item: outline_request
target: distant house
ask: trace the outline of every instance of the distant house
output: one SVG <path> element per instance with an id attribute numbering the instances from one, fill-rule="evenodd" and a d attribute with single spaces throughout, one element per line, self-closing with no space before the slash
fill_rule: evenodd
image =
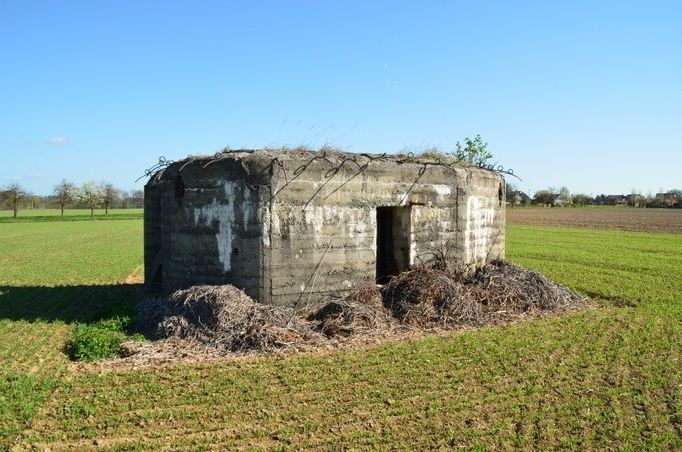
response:
<path id="1" fill-rule="evenodd" d="M 667 192 L 665 193 L 656 193 L 656 201 L 659 206 L 664 207 L 672 207 L 676 206 L 679 200 L 677 193 Z"/>
<path id="2" fill-rule="evenodd" d="M 615 205 L 624 206 L 628 205 L 628 199 L 626 196 L 622 195 L 609 195 L 604 198 L 603 204 L 604 202 L 604 205 Z"/>
<path id="3" fill-rule="evenodd" d="M 531 198 L 526 194 L 521 191 L 514 191 L 510 193 L 512 196 L 508 199 L 507 203 L 512 207 L 516 206 L 527 205 L 531 203 Z"/>

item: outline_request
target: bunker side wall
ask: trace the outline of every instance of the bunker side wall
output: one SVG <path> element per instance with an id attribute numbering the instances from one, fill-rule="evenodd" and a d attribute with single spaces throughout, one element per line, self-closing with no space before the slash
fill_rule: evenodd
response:
<path id="1" fill-rule="evenodd" d="M 158 184 L 147 184 L 144 189 L 144 226 L 143 230 L 144 238 L 144 273 L 145 283 L 148 288 L 155 292 L 160 292 L 163 288 L 157 283 L 160 283 L 162 256 L 163 230 L 163 212 L 162 203 L 163 193 L 165 189 L 164 184 L 160 183 Z"/>
<path id="2" fill-rule="evenodd" d="M 186 171 L 179 175 L 171 169 L 162 181 L 149 183 L 146 189 L 152 199 L 145 206 L 145 222 L 149 217 L 149 227 L 145 226 L 145 275 L 152 272 L 154 256 L 160 254 L 160 261 L 163 293 L 167 294 L 175 290 L 197 284 L 232 284 L 256 299 L 260 298 L 262 261 L 260 221 L 258 217 L 260 186 L 248 184 L 239 172 L 221 171 L 211 177 L 199 172 Z"/>
<path id="3" fill-rule="evenodd" d="M 468 265 L 474 267 L 479 267 L 488 262 L 505 258 L 505 217 L 506 213 L 505 182 L 503 178 L 491 172 L 475 168 L 467 169 L 467 179 L 459 193 L 458 206 L 458 221 L 457 247 L 462 253 L 461 260 Z"/>

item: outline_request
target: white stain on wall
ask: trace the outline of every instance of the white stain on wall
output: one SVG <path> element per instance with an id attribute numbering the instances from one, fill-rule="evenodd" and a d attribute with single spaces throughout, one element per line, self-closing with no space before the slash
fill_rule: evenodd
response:
<path id="1" fill-rule="evenodd" d="M 203 224 L 208 226 L 217 220 L 219 225 L 216 237 L 218 252 L 220 261 L 223 265 L 224 272 L 229 272 L 231 269 L 231 258 L 232 242 L 234 238 L 235 208 L 235 183 L 230 181 L 226 181 L 224 186 L 225 196 L 225 201 L 219 201 L 213 199 L 212 203 L 198 208 L 194 208 L 194 215 L 195 225 Z"/>
<path id="2" fill-rule="evenodd" d="M 495 200 L 487 197 L 470 196 L 467 201 L 467 210 L 466 227 L 464 244 L 467 255 L 467 262 L 478 264 L 484 263 L 488 255 L 490 248 L 494 243 L 494 237 L 491 237 L 495 218 Z"/>
<path id="3" fill-rule="evenodd" d="M 439 184 L 435 184 L 431 186 L 436 192 L 439 196 L 448 196 L 452 194 L 451 187 L 448 185 Z"/>
<path id="4" fill-rule="evenodd" d="M 373 237 L 376 226 L 373 210 L 362 208 L 353 208 L 330 206 L 308 206 L 304 211 L 304 220 L 307 226 L 313 233 L 315 239 L 324 239 L 324 225 L 330 226 L 329 230 L 333 231 L 333 235 L 340 238 L 347 238 L 359 241 L 369 241 L 371 247 L 376 245 Z"/>
<path id="5" fill-rule="evenodd" d="M 251 201 L 251 191 L 248 187 L 244 187 L 243 192 L 243 202 L 241 206 L 243 222 L 243 229 L 245 233 L 248 229 L 248 225 L 253 213 L 253 205 Z"/>
<path id="6" fill-rule="evenodd" d="M 270 247 L 271 241 L 270 242 L 271 226 L 271 211 L 268 205 L 259 207 L 258 217 L 262 219 L 260 229 L 262 241 L 264 247 Z"/>

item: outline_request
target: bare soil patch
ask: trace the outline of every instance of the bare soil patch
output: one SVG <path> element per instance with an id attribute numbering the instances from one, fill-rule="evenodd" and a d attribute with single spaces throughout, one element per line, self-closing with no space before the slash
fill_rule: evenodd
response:
<path id="1" fill-rule="evenodd" d="M 121 282 L 125 284 L 140 284 L 144 283 L 144 271 L 142 266 L 139 266 Z"/>
<path id="2" fill-rule="evenodd" d="M 509 208 L 505 211 L 508 224 L 532 225 L 573 228 L 582 228 L 661 233 L 682 233 L 682 209 L 648 209 L 617 207 L 610 208 L 606 207 L 569 208 Z"/>

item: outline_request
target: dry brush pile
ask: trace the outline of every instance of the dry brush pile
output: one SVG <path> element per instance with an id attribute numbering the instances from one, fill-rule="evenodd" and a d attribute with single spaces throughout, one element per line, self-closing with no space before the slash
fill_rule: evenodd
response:
<path id="1" fill-rule="evenodd" d="M 175 292 L 167 299 L 154 299 L 141 305 L 138 313 L 140 325 L 149 332 L 154 323 L 158 334 L 165 338 L 181 338 L 221 352 L 247 352 L 253 350 L 266 352 L 289 347 L 313 340 L 317 335 L 304 320 L 300 318 L 293 309 L 257 303 L 242 291 L 230 285 L 211 286 L 203 285 Z"/>
<path id="2" fill-rule="evenodd" d="M 280 350 L 297 350 L 320 348 L 343 340 L 390 336 L 397 331 L 435 328 L 478 327 L 546 313 L 566 312 L 588 307 L 588 302 L 576 293 L 536 273 L 506 262 L 496 262 L 470 274 L 441 267 L 417 266 L 392 278 L 390 282 L 381 288 L 372 283 L 364 283 L 343 299 L 331 301 L 311 312 L 299 313 L 290 308 L 260 304 L 233 286 L 198 286 L 175 292 L 167 299 L 151 299 L 139 306 L 138 322 L 142 330 L 154 331 L 163 338 L 187 340 L 191 344 L 216 353 L 268 353 Z"/>

